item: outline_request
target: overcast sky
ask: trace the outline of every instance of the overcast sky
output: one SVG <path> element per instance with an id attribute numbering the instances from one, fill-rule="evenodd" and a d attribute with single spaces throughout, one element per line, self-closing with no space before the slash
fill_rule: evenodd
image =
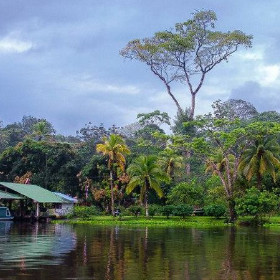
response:
<path id="1" fill-rule="evenodd" d="M 215 68 L 206 79 L 205 83 L 198 95 L 196 114 L 210 112 L 212 102 L 218 99 L 225 100 L 229 98 L 242 99 L 253 103 L 259 111 L 279 110 L 280 98 L 280 50 L 280 0 L 237 0 L 233 1 L 217 0 L 64 0 L 2 0 L 0 4 L 0 84 L 1 102 L 0 119 L 6 124 L 21 120 L 24 115 L 31 115 L 38 118 L 45 118 L 53 124 L 58 133 L 73 135 L 88 122 L 98 125 L 102 122 L 107 126 L 114 124 L 121 126 L 135 122 L 137 113 L 153 111 L 157 109 L 168 112 L 172 118 L 177 110 L 175 106 L 166 94 L 164 86 L 149 70 L 145 65 L 138 62 L 125 60 L 119 55 L 119 51 L 132 39 L 152 36 L 156 32 L 171 28 L 175 23 L 186 21 L 195 10 L 210 9 L 215 11 L 218 17 L 217 30 L 230 31 L 237 29 L 254 36 L 252 49 L 245 50 L 241 49 L 230 58 L 228 63 L 222 63 Z M 189 106 L 189 96 L 186 92 L 186 87 L 176 87 L 176 93 L 185 106 Z"/>

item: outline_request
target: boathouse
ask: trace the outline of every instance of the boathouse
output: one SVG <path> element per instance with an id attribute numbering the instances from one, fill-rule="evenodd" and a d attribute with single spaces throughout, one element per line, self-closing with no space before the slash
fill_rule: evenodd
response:
<path id="1" fill-rule="evenodd" d="M 34 203 L 35 207 L 35 212 L 34 214 L 36 218 L 40 218 L 40 205 L 46 204 L 61 204 L 65 203 L 65 199 L 48 190 L 45 189 L 37 185 L 29 184 L 24 184 L 5 182 L 0 182 L 0 200 L 7 200 L 11 203 L 12 200 L 19 200 L 20 210 L 20 216 L 26 215 L 23 212 L 24 207 L 24 203 L 28 200 L 30 200 Z"/>

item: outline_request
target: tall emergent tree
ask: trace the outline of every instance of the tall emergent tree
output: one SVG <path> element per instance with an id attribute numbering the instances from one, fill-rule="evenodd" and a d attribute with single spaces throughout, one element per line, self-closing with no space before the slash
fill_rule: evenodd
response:
<path id="1" fill-rule="evenodd" d="M 184 110 L 175 96 L 171 87 L 171 83 L 178 81 L 187 85 L 187 89 L 191 96 L 191 104 L 189 117 L 192 121 L 195 112 L 196 96 L 203 84 L 206 76 L 214 67 L 224 61 L 228 60 L 229 56 L 236 52 L 240 46 L 251 47 L 252 36 L 244 33 L 238 30 L 230 32 L 215 31 L 215 23 L 217 19 L 215 12 L 210 10 L 206 11 L 202 10 L 193 14 L 192 18 L 182 23 L 177 23 L 173 30 L 158 32 L 151 38 L 137 39 L 131 41 L 119 52 L 123 57 L 140 61 L 148 65 L 150 69 L 164 84 L 168 94 L 172 99 L 177 107 L 179 114 L 184 114 Z"/>
<path id="2" fill-rule="evenodd" d="M 108 167 L 110 171 L 110 178 L 111 200 L 111 212 L 113 216 L 115 214 L 114 205 L 114 175 L 116 172 L 116 168 L 119 167 L 123 172 L 125 169 L 125 162 L 126 164 L 125 156 L 131 152 L 125 143 L 124 139 L 120 136 L 115 134 L 111 134 L 110 136 L 103 139 L 104 143 L 97 144 L 96 147 L 96 151 L 99 152 L 108 157 Z"/>

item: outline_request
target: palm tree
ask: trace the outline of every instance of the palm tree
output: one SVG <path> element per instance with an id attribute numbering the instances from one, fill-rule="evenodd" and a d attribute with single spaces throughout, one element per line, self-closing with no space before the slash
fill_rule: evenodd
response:
<path id="1" fill-rule="evenodd" d="M 149 155 L 147 156 L 140 156 L 128 167 L 127 172 L 130 177 L 130 181 L 127 186 L 126 190 L 127 194 L 131 193 L 138 185 L 141 188 L 140 193 L 140 201 L 144 204 L 146 216 L 148 216 L 148 190 L 151 189 L 155 190 L 155 191 L 160 198 L 163 196 L 163 192 L 160 186 L 160 183 L 167 180 L 167 176 L 158 166 L 157 157 Z"/>
<path id="2" fill-rule="evenodd" d="M 239 170 L 244 174 L 249 182 L 255 175 L 257 179 L 257 184 L 259 189 L 261 188 L 263 175 L 266 173 L 270 174 L 273 178 L 274 182 L 276 181 L 276 174 L 275 172 L 276 168 L 280 168 L 280 148 L 275 138 L 271 137 L 262 136 L 255 140 L 249 148 L 244 151 L 239 167 Z"/>
<path id="3" fill-rule="evenodd" d="M 170 147 L 166 147 L 160 154 L 159 163 L 166 173 L 171 179 L 173 182 L 175 179 L 175 171 L 179 169 L 183 166 L 183 157 L 178 155 L 175 150 L 170 148 Z"/>
<path id="4" fill-rule="evenodd" d="M 102 153 L 103 155 L 108 157 L 108 166 L 110 173 L 110 178 L 111 200 L 111 210 L 113 216 L 115 214 L 114 207 L 114 175 L 117 167 L 119 167 L 123 172 L 125 169 L 125 163 L 126 165 L 125 155 L 129 154 L 130 150 L 129 149 L 125 143 L 124 139 L 120 136 L 115 134 L 111 134 L 108 138 L 106 137 L 102 138 L 104 143 L 97 144 L 96 149 L 96 151 Z"/>
<path id="5" fill-rule="evenodd" d="M 38 122 L 33 125 L 33 131 L 32 136 L 36 137 L 38 140 L 39 141 L 40 141 L 51 136 L 51 132 L 52 134 L 54 131 L 50 124 L 45 120 L 43 120 Z"/>

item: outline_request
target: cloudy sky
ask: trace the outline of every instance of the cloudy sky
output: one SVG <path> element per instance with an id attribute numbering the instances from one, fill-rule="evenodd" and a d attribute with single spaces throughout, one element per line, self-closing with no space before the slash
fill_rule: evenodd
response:
<path id="1" fill-rule="evenodd" d="M 159 110 L 168 112 L 172 118 L 176 109 L 161 83 L 149 70 L 146 66 L 138 62 L 124 60 L 118 53 L 129 40 L 152 36 L 155 32 L 171 28 L 175 23 L 185 21 L 195 10 L 210 9 L 215 11 L 218 17 L 217 30 L 230 31 L 238 29 L 254 36 L 252 49 L 239 51 L 230 58 L 228 63 L 219 64 L 208 76 L 198 96 L 197 113 L 209 113 L 212 102 L 218 99 L 225 100 L 229 98 L 243 99 L 254 104 L 259 111 L 280 110 L 280 16 L 280 0 L 244 0 L 227 1 L 223 0 L 63 0 L 40 1 L 36 0 L 2 0 L 0 4 L 0 85 L 1 102 L 0 119 L 5 124 L 21 120 L 24 115 L 31 115 L 38 118 L 45 118 L 53 124 L 58 133 L 73 135 L 89 121 L 98 126 L 101 122 L 108 126 L 115 124 L 121 126 L 134 122 L 138 113 Z M 184 86 L 176 88 L 176 93 L 184 106 L 188 106 L 190 101 Z"/>

